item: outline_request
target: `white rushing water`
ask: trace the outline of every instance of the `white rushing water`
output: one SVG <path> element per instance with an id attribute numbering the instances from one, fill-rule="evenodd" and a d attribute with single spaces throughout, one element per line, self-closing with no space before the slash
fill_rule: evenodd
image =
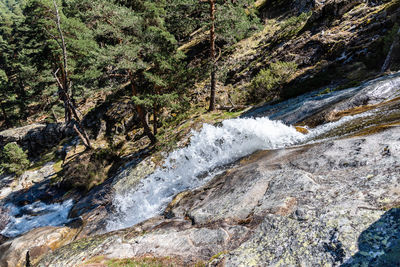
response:
<path id="1" fill-rule="evenodd" d="M 344 117 L 338 121 L 324 124 L 313 129 L 306 135 L 301 134 L 292 126 L 286 125 L 295 123 L 335 104 L 338 110 L 344 110 L 350 108 L 352 103 L 357 106 L 361 100 L 369 104 L 374 104 L 383 102 L 400 95 L 400 72 L 364 83 L 360 86 L 330 93 L 313 92 L 272 105 L 267 105 L 256 108 L 241 118 L 226 120 L 220 126 L 204 125 L 200 131 L 192 133 L 189 146 L 172 152 L 166 159 L 163 166 L 131 188 L 127 188 L 122 192 L 115 195 L 113 200 L 114 212 L 108 221 L 106 230 L 110 231 L 127 227 L 137 224 L 158 214 L 162 214 L 166 206 L 177 193 L 202 186 L 211 179 L 227 165 L 236 161 L 259 150 L 283 148 L 306 143 L 316 142 L 317 139 L 326 138 L 326 133 L 341 135 L 333 132 L 337 127 L 351 123 L 357 119 L 377 115 L 372 111 L 357 115 Z M 73 200 L 68 200 L 62 203 L 46 204 L 40 201 L 20 207 L 15 206 L 9 203 L 4 206 L 9 210 L 9 222 L 0 234 L 9 237 L 15 237 L 38 227 L 63 225 L 69 221 L 68 215 L 73 205 Z"/>
<path id="2" fill-rule="evenodd" d="M 6 205 L 6 207 L 9 211 L 10 220 L 6 227 L 0 233 L 1 234 L 8 237 L 13 237 L 18 236 L 31 230 L 35 228 L 46 226 L 56 226 L 61 225 L 68 222 L 68 214 L 73 205 L 73 200 L 68 200 L 62 203 L 46 204 L 42 202 L 38 201 L 21 207 L 17 207 L 11 204 Z"/>
<path id="3" fill-rule="evenodd" d="M 306 135 L 299 133 L 294 127 L 286 125 L 279 121 L 273 121 L 267 118 L 243 118 L 227 120 L 223 122 L 221 126 L 213 126 L 206 123 L 199 132 L 193 132 L 189 146 L 172 152 L 167 158 L 164 165 L 139 183 L 136 187 L 115 195 L 113 202 L 115 210 L 114 215 L 108 220 L 107 231 L 115 230 L 131 226 L 163 212 L 166 206 L 177 193 L 203 185 L 213 177 L 218 171 L 218 167 L 231 163 L 258 150 L 273 149 L 287 147 L 307 141 L 348 121 L 350 116 L 339 121 L 331 123 L 315 128 Z"/>
<path id="4" fill-rule="evenodd" d="M 164 165 L 135 186 L 115 195 L 113 202 L 115 212 L 108 221 L 107 230 L 114 230 L 128 227 L 143 221 L 163 212 L 166 206 L 176 194 L 185 190 L 197 188 L 211 179 L 222 167 L 258 150 L 282 148 L 308 142 L 313 142 L 320 137 L 343 124 L 347 124 L 356 119 L 371 116 L 370 112 L 345 117 L 338 121 L 325 124 L 313 129 L 306 135 L 297 132 L 294 127 L 286 125 L 297 122 L 345 99 L 355 102 L 364 101 L 375 103 L 382 101 L 387 101 L 389 96 L 393 97 L 399 94 L 400 72 L 366 82 L 356 87 L 324 94 L 320 92 L 313 92 L 273 105 L 268 105 L 254 109 L 242 118 L 227 120 L 223 122 L 221 126 L 214 126 L 205 124 L 199 132 L 193 132 L 189 146 L 175 151 L 168 156 Z M 274 120 L 283 120 L 285 124 Z"/>

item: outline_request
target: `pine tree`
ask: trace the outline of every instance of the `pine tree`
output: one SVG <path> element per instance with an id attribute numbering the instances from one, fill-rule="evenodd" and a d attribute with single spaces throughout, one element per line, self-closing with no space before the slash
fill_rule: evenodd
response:
<path id="1" fill-rule="evenodd" d="M 1 72 L 0 83 L 1 106 L 2 114 L 7 126 L 9 127 L 13 125 L 20 119 L 25 119 L 29 97 L 26 91 L 27 83 L 25 80 L 26 77 L 32 76 L 32 70 L 26 63 L 26 56 L 25 51 L 22 47 L 22 40 L 18 33 L 23 17 L 24 16 L 11 13 L 7 13 L 6 15 L 2 14 L 0 17 L 0 68 Z"/>
<path id="2" fill-rule="evenodd" d="M 203 31 L 204 32 L 208 31 L 209 39 L 209 64 L 211 85 L 209 109 L 211 111 L 215 109 L 215 95 L 217 80 L 217 52 L 219 55 L 224 45 L 231 45 L 244 38 L 249 36 L 253 31 L 257 29 L 260 23 L 252 7 L 255 1 L 249 0 L 237 0 L 233 1 L 219 0 L 168 0 L 168 10 L 166 18 L 167 28 L 176 35 L 179 40 L 186 41 L 193 32 Z"/>
<path id="3" fill-rule="evenodd" d="M 240 40 L 248 36 L 258 24 L 259 23 L 258 19 L 253 12 L 249 8 L 254 1 L 243 0 L 231 1 L 224 1 L 208 0 L 210 7 L 210 51 L 211 81 L 209 111 L 215 110 L 215 96 L 217 81 L 216 75 L 217 69 L 216 64 L 218 59 L 216 57 L 216 42 L 227 45 L 231 45 Z"/>
<path id="4" fill-rule="evenodd" d="M 7 103 L 9 103 L 12 97 L 12 92 L 9 91 L 7 87 L 8 79 L 8 78 L 4 70 L 0 69 L 0 108 L 2 119 L 3 120 L 4 120 L 6 128 L 7 127 L 11 127 L 10 122 L 7 110 Z"/>
<path id="5" fill-rule="evenodd" d="M 168 80 L 174 69 L 178 64 L 182 56 L 177 50 L 177 43 L 173 35 L 166 30 L 163 18 L 165 14 L 165 1 L 118 1 L 114 2 L 101 0 L 91 1 L 78 1 L 75 8 L 81 10 L 80 16 L 85 19 L 85 23 L 91 25 L 96 39 L 101 47 L 101 54 L 98 60 L 99 67 L 105 70 L 108 77 L 115 79 L 121 84 L 128 83 L 131 91 L 136 110 L 145 133 L 152 143 L 156 143 L 157 123 L 158 113 L 161 107 L 166 106 L 167 102 L 173 102 L 177 95 L 169 85 Z M 151 130 L 148 120 L 149 113 L 153 113 L 153 131 Z"/>
<path id="6" fill-rule="evenodd" d="M 68 18 L 64 15 L 62 7 L 54 0 L 33 0 L 28 2 L 24 10 L 25 19 L 24 23 L 23 35 L 29 37 L 29 41 L 25 43 L 25 48 L 28 52 L 31 63 L 37 69 L 40 80 L 32 86 L 39 90 L 38 85 L 43 89 L 37 93 L 41 95 L 45 94 L 49 97 L 57 95 L 63 104 L 65 115 L 65 122 L 73 121 L 75 130 L 82 140 L 85 145 L 90 149 L 90 141 L 85 131 L 80 123 L 80 118 L 75 106 L 75 97 L 82 93 L 78 88 L 84 88 L 99 76 L 100 72 L 94 70 L 91 63 L 95 60 L 98 51 L 98 47 L 91 34 L 91 31 L 80 20 L 73 17 Z"/>
<path id="7" fill-rule="evenodd" d="M 85 130 L 82 126 L 80 119 L 70 94 L 70 89 L 71 85 L 70 80 L 68 66 L 68 54 L 65 40 L 63 31 L 61 27 L 61 20 L 59 10 L 57 5 L 56 0 L 53 0 L 55 17 L 55 23 L 57 26 L 58 34 L 58 40 L 56 36 L 52 36 L 59 46 L 62 51 L 62 58 L 63 62 L 61 66 L 62 70 L 59 67 L 53 74 L 56 81 L 59 89 L 58 93 L 61 99 L 64 103 L 65 115 L 65 121 L 70 122 L 73 117 L 78 126 L 74 125 L 74 129 L 83 142 L 87 148 L 91 148 L 90 140 Z M 61 74 L 57 74 L 60 70 Z"/>

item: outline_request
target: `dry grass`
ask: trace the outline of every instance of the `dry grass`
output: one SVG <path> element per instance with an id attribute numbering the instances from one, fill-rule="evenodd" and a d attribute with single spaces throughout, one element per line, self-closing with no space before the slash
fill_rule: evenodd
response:
<path id="1" fill-rule="evenodd" d="M 110 259 L 104 256 L 97 256 L 83 263 L 80 267 L 140 267 L 163 267 L 188 266 L 192 266 L 197 267 L 204 266 L 204 263 L 200 262 L 195 263 L 191 265 L 184 264 L 181 259 L 174 257 L 161 257 L 145 256 L 126 259 Z"/>

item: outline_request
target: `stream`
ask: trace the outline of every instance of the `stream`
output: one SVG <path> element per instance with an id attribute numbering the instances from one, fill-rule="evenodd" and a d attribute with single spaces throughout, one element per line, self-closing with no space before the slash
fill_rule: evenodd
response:
<path id="1" fill-rule="evenodd" d="M 336 134 L 337 129 L 344 125 L 367 118 L 380 116 L 372 111 L 368 111 L 351 116 L 346 116 L 337 121 L 323 124 L 309 130 L 307 134 L 299 133 L 292 125 L 328 108 L 335 107 L 346 109 L 359 105 L 360 101 L 367 104 L 376 104 L 400 96 L 400 73 L 397 73 L 363 83 L 359 86 L 339 91 L 316 91 L 272 105 L 266 105 L 252 109 L 240 118 L 226 120 L 216 127 L 205 123 L 200 131 L 192 132 L 189 146 L 174 151 L 168 155 L 163 166 L 128 190 L 114 195 L 112 206 L 115 211 L 108 217 L 106 231 L 111 231 L 129 227 L 164 212 L 165 208 L 175 195 L 186 190 L 191 190 L 202 186 L 224 170 L 224 166 L 232 163 L 259 150 L 277 149 L 295 146 L 313 142 L 322 138 L 336 138 L 344 133 Z M 9 209 L 10 221 L 0 234 L 9 237 L 15 237 L 37 227 L 63 225 L 69 221 L 68 214 L 73 205 L 72 200 L 68 200 L 63 203 L 46 204 L 39 201 L 20 207 L 7 202 L 4 206 Z"/>
<path id="2" fill-rule="evenodd" d="M 373 116 L 373 112 L 366 112 L 351 116 L 346 116 L 337 121 L 324 124 L 309 130 L 308 134 L 301 134 L 291 125 L 344 100 L 348 99 L 350 103 L 359 101 L 359 99 L 375 104 L 400 95 L 400 73 L 391 75 L 366 82 L 357 87 L 327 93 L 313 92 L 273 105 L 266 105 L 252 110 L 240 118 L 225 120 L 218 126 L 205 124 L 200 131 L 192 133 L 189 146 L 172 152 L 166 159 L 163 166 L 144 179 L 131 190 L 126 190 L 122 193 L 116 194 L 113 200 L 114 212 L 108 221 L 107 231 L 117 230 L 137 224 L 158 214 L 162 214 L 165 208 L 175 195 L 183 191 L 198 188 L 211 180 L 214 176 L 222 171 L 224 166 L 234 162 L 241 158 L 260 150 L 277 149 L 313 142 L 320 137 L 328 134 L 342 125 L 348 124 L 354 121 Z"/>

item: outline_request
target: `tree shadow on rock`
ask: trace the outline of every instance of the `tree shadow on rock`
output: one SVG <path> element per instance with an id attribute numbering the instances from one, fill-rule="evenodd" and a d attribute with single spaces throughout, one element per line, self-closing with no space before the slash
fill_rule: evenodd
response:
<path id="1" fill-rule="evenodd" d="M 382 215 L 380 219 L 371 225 L 364 231 L 361 234 L 358 239 L 358 245 L 359 251 L 343 264 L 342 267 L 353 266 L 400 266 L 400 208 L 393 208 Z"/>

